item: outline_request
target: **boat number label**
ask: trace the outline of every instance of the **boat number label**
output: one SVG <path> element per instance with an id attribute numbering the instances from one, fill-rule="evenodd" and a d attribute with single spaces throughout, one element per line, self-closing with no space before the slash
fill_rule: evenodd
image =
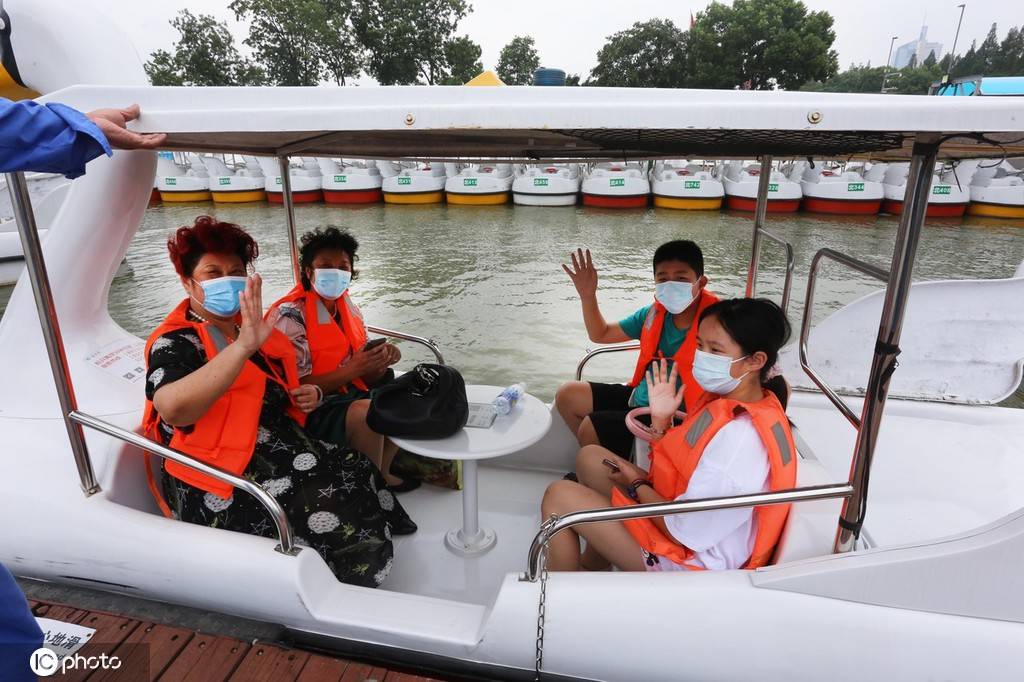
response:
<path id="1" fill-rule="evenodd" d="M 277 176 L 275 179 L 275 184 L 280 185 L 282 184 L 282 178 L 281 176 Z"/>
<path id="2" fill-rule="evenodd" d="M 230 185 L 231 183 L 231 178 L 227 177 L 223 177 L 219 178 L 219 184 L 222 185 Z"/>
<path id="3" fill-rule="evenodd" d="M 776 183 L 770 183 L 768 186 L 768 191 L 771 192 L 777 192 L 778 190 L 778 184 Z"/>
<path id="4" fill-rule="evenodd" d="M 534 178 L 533 185 L 536 186 L 544 187 L 548 186 L 548 178 Z"/>
<path id="5" fill-rule="evenodd" d="M 932 193 L 938 195 L 947 195 L 951 193 L 951 185 L 937 185 L 933 187 Z"/>
<path id="6" fill-rule="evenodd" d="M 341 183 L 346 183 L 347 181 L 347 176 L 345 175 L 334 175 L 334 182 Z"/>
<path id="7" fill-rule="evenodd" d="M 166 176 L 165 181 L 167 185 L 176 185 L 176 178 L 171 177 L 167 177 Z"/>
<path id="8" fill-rule="evenodd" d="M 684 189 L 700 189 L 701 185 L 701 181 L 697 180 L 685 180 L 684 183 Z"/>
<path id="9" fill-rule="evenodd" d="M 848 192 L 860 192 L 864 191 L 864 183 L 848 183 Z"/>
<path id="10" fill-rule="evenodd" d="M 620 187 L 625 185 L 625 181 L 624 178 L 612 178 L 609 182 L 609 186 L 614 187 Z"/>
<path id="11" fill-rule="evenodd" d="M 470 187 L 474 187 L 477 186 L 477 179 L 475 178 L 465 178 L 463 182 L 464 186 Z"/>
<path id="12" fill-rule="evenodd" d="M 410 177 L 399 177 L 397 183 L 399 185 L 410 185 L 411 183 L 412 178 Z"/>

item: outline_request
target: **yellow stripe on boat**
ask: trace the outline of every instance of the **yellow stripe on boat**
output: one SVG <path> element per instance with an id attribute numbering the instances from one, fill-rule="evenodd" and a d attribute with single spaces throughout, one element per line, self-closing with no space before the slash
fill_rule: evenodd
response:
<path id="1" fill-rule="evenodd" d="M 441 203 L 443 200 L 443 191 L 440 190 L 432 192 L 398 193 L 384 192 L 384 199 L 385 203 L 400 204 L 424 204 Z"/>
<path id="2" fill-rule="evenodd" d="M 211 193 L 207 190 L 192 191 L 172 192 L 160 190 L 161 201 L 166 203 L 181 202 L 202 202 L 211 200 Z"/>
<path id="3" fill-rule="evenodd" d="M 14 79 L 7 70 L 0 64 L 0 97 L 14 101 L 29 99 L 33 99 L 40 97 L 40 93 L 23 85 Z"/>
<path id="4" fill-rule="evenodd" d="M 674 209 L 691 210 L 716 210 L 721 208 L 722 202 L 722 197 L 697 199 L 691 198 L 680 198 L 654 195 L 654 205 L 658 207 Z"/>
<path id="5" fill-rule="evenodd" d="M 979 202 L 971 202 L 966 210 L 969 215 L 1003 218 L 1024 218 L 1024 205 L 1014 205 L 998 204 Z"/>
<path id="6" fill-rule="evenodd" d="M 266 191 L 261 189 L 259 190 L 251 190 L 227 192 L 211 192 L 214 203 L 245 203 L 266 201 Z"/>
<path id="7" fill-rule="evenodd" d="M 468 194 L 447 192 L 447 203 L 458 205 L 499 205 L 508 203 L 510 196 L 510 192 L 502 192 L 483 194 Z"/>

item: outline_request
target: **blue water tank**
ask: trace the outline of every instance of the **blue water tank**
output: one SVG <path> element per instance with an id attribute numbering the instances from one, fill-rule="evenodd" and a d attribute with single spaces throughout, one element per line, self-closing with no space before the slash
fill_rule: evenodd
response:
<path id="1" fill-rule="evenodd" d="M 533 85 L 538 86 L 564 86 L 566 83 L 566 71 L 559 69 L 541 67 L 535 70 L 533 78 Z"/>

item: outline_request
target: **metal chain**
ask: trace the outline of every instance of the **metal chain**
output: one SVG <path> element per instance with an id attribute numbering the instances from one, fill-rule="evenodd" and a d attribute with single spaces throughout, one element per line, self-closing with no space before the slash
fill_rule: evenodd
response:
<path id="1" fill-rule="evenodd" d="M 547 562 L 550 537 L 548 533 L 558 519 L 557 515 L 552 515 L 542 524 L 541 529 L 544 534 L 544 540 L 540 554 L 540 563 L 541 569 L 539 574 L 540 584 L 540 591 L 538 607 L 535 655 L 535 673 L 534 682 L 540 682 L 542 673 L 544 645 L 544 637 L 546 610 L 546 586 L 548 577 Z"/>

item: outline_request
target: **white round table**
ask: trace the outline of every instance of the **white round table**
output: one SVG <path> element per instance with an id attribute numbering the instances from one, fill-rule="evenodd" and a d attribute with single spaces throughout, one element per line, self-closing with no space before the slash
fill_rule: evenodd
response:
<path id="1" fill-rule="evenodd" d="M 449 531 L 445 539 L 446 546 L 454 552 L 464 556 L 482 554 L 496 543 L 496 535 L 493 530 L 479 528 L 477 460 L 503 456 L 526 448 L 540 440 L 550 428 L 551 418 L 549 408 L 539 399 L 529 394 L 523 394 L 509 415 L 498 415 L 491 427 L 486 429 L 467 427 L 445 439 L 413 439 L 390 437 L 393 442 L 407 451 L 433 458 L 461 461 L 463 474 L 463 520 L 461 529 Z M 490 403 L 505 387 L 484 385 L 466 385 L 467 396 L 469 403 Z"/>

